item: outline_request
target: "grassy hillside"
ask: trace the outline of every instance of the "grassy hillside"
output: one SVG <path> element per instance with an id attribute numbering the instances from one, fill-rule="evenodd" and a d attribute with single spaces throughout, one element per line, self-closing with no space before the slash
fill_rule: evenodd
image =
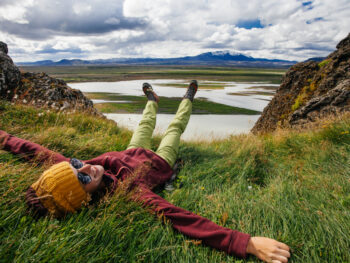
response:
<path id="1" fill-rule="evenodd" d="M 204 216 L 221 225 L 254 235 L 271 237 L 286 243 L 292 248 L 291 262 L 350 262 L 350 164 L 350 117 L 345 117 L 332 122 L 325 122 L 313 131 L 279 131 L 272 135 L 259 136 L 247 135 L 234 136 L 227 140 L 208 143 L 181 143 L 180 156 L 185 162 L 175 185 L 175 190 L 170 192 L 160 189 L 158 193 L 174 204 Z M 122 193 L 62 220 L 45 218 L 37 221 L 25 213 L 24 190 L 38 178 L 45 168 L 33 163 L 26 163 L 18 157 L 0 150 L 0 262 L 30 262 L 34 261 L 69 262 L 85 261 L 96 262 L 257 262 L 253 256 L 244 261 L 199 244 L 177 232 L 134 203 L 129 202 Z M 87 159 L 108 151 L 119 151 L 125 149 L 131 136 L 130 132 L 119 128 L 111 121 L 96 118 L 82 114 L 59 114 L 0 102 L 0 128 L 19 137 L 31 140 L 70 157 Z M 159 145 L 160 138 L 154 138 L 153 150 Z"/>

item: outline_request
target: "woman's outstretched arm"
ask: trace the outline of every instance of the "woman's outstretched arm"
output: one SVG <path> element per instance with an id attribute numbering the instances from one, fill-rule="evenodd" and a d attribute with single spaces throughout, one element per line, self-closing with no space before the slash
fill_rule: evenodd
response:
<path id="1" fill-rule="evenodd" d="M 187 236 L 192 238 L 201 240 L 204 244 L 223 251 L 229 254 L 233 254 L 239 257 L 245 258 L 247 254 L 251 254 L 266 262 L 281 263 L 286 263 L 290 256 L 289 251 L 289 247 L 285 244 L 269 238 L 261 237 L 250 237 L 250 235 L 234 230 L 220 226 L 203 217 L 175 206 L 151 191 L 149 188 L 140 186 L 134 197 L 135 200 L 140 201 L 146 206 L 150 206 L 157 214 L 165 217 L 175 229 Z"/>
<path id="2" fill-rule="evenodd" d="M 233 254 L 239 257 L 245 258 L 247 253 L 247 246 L 250 239 L 250 235 L 234 230 L 220 226 L 216 224 L 208 219 L 181 208 L 175 206 L 151 191 L 149 188 L 140 186 L 134 196 L 134 199 L 141 202 L 145 206 L 149 206 L 153 211 L 162 216 L 169 221 L 174 228 L 185 235 L 195 239 L 201 240 L 204 244 L 225 252 L 229 254 Z"/>
<path id="3" fill-rule="evenodd" d="M 69 161 L 69 159 L 58 153 L 50 150 L 38 144 L 19 138 L 8 133 L 0 129 L 0 149 L 8 151 L 14 154 L 19 154 L 23 158 L 27 160 L 34 160 L 40 162 L 44 162 L 48 161 L 54 163 L 58 163 L 62 161 Z"/>

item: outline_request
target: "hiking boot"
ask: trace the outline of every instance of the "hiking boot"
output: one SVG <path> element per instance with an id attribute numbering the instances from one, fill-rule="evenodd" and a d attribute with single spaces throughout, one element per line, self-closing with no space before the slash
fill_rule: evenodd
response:
<path id="1" fill-rule="evenodd" d="M 143 87 L 142 88 L 144 93 L 148 99 L 149 100 L 154 101 L 158 103 L 159 102 L 159 98 L 155 92 L 154 91 L 152 87 L 149 83 L 143 83 Z"/>
<path id="2" fill-rule="evenodd" d="M 196 80 L 192 80 L 190 83 L 186 93 L 183 98 L 183 99 L 187 99 L 186 98 L 191 100 L 192 103 L 193 101 L 193 100 L 198 88 L 198 84 Z"/>

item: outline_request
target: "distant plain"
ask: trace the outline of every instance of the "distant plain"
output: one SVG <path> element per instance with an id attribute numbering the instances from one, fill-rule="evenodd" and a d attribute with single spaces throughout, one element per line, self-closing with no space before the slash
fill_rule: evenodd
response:
<path id="1" fill-rule="evenodd" d="M 115 81 L 141 79 L 157 79 L 162 78 L 185 79 L 190 79 L 226 81 L 249 82 L 269 82 L 273 84 L 279 84 L 282 76 L 286 71 L 288 69 L 264 68 L 244 68 L 222 67 L 210 67 L 204 66 L 200 67 L 188 66 L 150 66 L 145 65 L 141 66 L 78 66 L 42 67 L 24 66 L 20 67 L 23 71 L 36 72 L 45 72 L 53 77 L 62 79 L 68 82 L 72 82 Z"/>

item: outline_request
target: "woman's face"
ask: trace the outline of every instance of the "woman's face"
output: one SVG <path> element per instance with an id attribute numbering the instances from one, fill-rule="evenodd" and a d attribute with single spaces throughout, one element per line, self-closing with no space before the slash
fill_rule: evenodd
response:
<path id="1" fill-rule="evenodd" d="M 84 166 L 79 169 L 74 168 L 71 164 L 71 166 L 75 175 L 78 175 L 78 172 L 84 173 L 90 176 L 91 178 L 91 182 L 86 184 L 82 184 L 82 185 L 86 192 L 91 193 L 92 193 L 100 189 L 101 184 L 104 172 L 104 168 L 100 165 L 96 165 L 84 164 Z"/>

